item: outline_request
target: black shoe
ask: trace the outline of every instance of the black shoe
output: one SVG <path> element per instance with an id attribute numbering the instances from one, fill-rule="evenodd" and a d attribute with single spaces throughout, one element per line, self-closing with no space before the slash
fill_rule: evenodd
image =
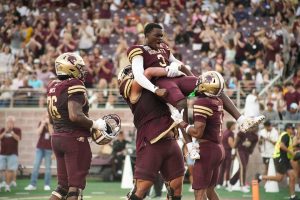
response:
<path id="1" fill-rule="evenodd" d="M 299 197 L 298 199 L 296 195 L 295 197 L 291 198 L 293 197 L 290 197 L 290 200 L 299 200 Z"/>
<path id="2" fill-rule="evenodd" d="M 258 183 L 262 181 L 262 179 L 260 177 L 261 174 L 257 173 L 256 172 L 255 179 L 258 180 Z"/>

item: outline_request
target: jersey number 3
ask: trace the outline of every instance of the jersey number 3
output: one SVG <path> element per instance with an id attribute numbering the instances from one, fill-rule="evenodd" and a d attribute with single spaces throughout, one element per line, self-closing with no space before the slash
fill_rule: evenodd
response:
<path id="1" fill-rule="evenodd" d="M 56 105 L 55 105 L 57 101 L 57 97 L 55 96 L 48 96 L 47 99 L 48 111 L 51 115 L 52 117 L 57 119 L 61 118 L 61 116 L 58 111 Z"/>
<path id="2" fill-rule="evenodd" d="M 159 55 L 158 53 L 157 58 L 161 61 L 159 62 L 160 66 L 165 67 L 167 66 L 167 64 L 164 57 L 160 54 Z"/>

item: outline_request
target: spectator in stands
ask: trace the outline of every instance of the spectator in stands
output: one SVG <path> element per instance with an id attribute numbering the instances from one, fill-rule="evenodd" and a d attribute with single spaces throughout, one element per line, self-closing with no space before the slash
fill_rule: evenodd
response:
<path id="1" fill-rule="evenodd" d="M 233 132 L 236 128 L 236 123 L 232 121 L 228 121 L 226 124 L 226 129 L 223 133 L 222 143 L 225 151 L 225 157 L 220 167 L 220 175 L 218 181 L 219 188 L 222 184 L 222 186 L 227 186 L 229 182 L 230 178 L 231 166 L 233 156 L 232 155 L 232 151 L 234 147 L 234 132 Z"/>
<path id="2" fill-rule="evenodd" d="M 10 46 L 12 54 L 16 56 L 23 56 L 23 54 L 22 43 L 24 42 L 25 34 L 21 32 L 20 25 L 19 21 L 18 23 L 13 24 L 13 28 L 8 32 L 8 38 L 10 38 Z"/>
<path id="3" fill-rule="evenodd" d="M 107 58 L 103 58 L 97 67 L 99 67 L 96 69 L 96 73 L 98 76 L 99 80 L 98 85 L 99 89 L 107 89 L 109 85 L 110 84 L 115 71 L 113 63 L 108 59 Z M 108 94 L 104 95 L 107 96 L 107 95 Z"/>
<path id="4" fill-rule="evenodd" d="M 42 64 L 41 69 L 38 69 L 37 72 L 37 79 L 41 80 L 43 82 L 44 86 L 45 87 L 46 87 L 50 79 L 50 77 L 52 77 L 56 75 L 51 71 L 49 69 L 46 63 L 44 64 Z"/>
<path id="5" fill-rule="evenodd" d="M 65 52 L 73 52 L 76 48 L 76 43 L 73 39 L 71 34 L 69 33 L 64 33 L 63 36 L 63 38 L 60 45 L 57 48 L 58 55 L 59 54 L 61 54 Z"/>
<path id="6" fill-rule="evenodd" d="M 126 144 L 129 143 L 125 138 L 124 132 L 122 131 L 120 131 L 119 135 L 118 135 L 116 140 L 113 142 L 112 153 L 114 158 L 114 162 L 115 164 L 117 174 L 121 175 L 122 174 L 123 166 L 124 161 L 126 153 Z"/>
<path id="7" fill-rule="evenodd" d="M 38 138 L 39 138 L 37 143 L 35 155 L 34 165 L 32 170 L 30 184 L 23 189 L 28 190 L 36 190 L 37 188 L 37 183 L 39 172 L 40 166 L 41 168 L 42 160 L 44 159 L 45 166 L 44 185 L 44 189 L 45 191 L 49 191 L 51 190 L 50 185 L 51 187 L 51 162 L 52 158 L 51 135 L 53 132 L 53 128 L 49 121 L 49 117 L 47 112 L 43 117 L 43 119 L 39 122 L 37 132 Z"/>
<path id="8" fill-rule="evenodd" d="M 15 56 L 11 53 L 11 49 L 10 49 L 9 45 L 3 45 L 1 49 L 0 56 L 0 76 L 4 75 L 8 76 L 12 75 L 10 74 L 13 70 L 13 65 L 15 61 Z"/>
<path id="9" fill-rule="evenodd" d="M 181 26 L 183 25 L 177 24 L 174 29 L 173 36 L 173 38 L 175 42 L 175 44 L 183 44 L 187 46 L 189 45 L 190 40 L 189 36 L 185 30 L 185 28 Z"/>
<path id="10" fill-rule="evenodd" d="M 296 92 L 295 85 L 291 82 L 287 82 L 285 85 L 285 87 L 287 91 L 284 95 L 284 99 L 286 103 L 286 110 L 289 110 L 290 109 L 290 105 L 294 102 L 298 105 L 300 101 L 300 96 L 297 91 Z"/>
<path id="11" fill-rule="evenodd" d="M 78 27 L 78 35 L 79 39 L 78 48 L 83 51 L 87 53 L 90 51 L 91 51 L 95 41 L 96 41 L 96 38 L 94 34 L 94 30 L 93 27 L 86 23 L 88 22 L 85 21 L 81 21 L 79 26 Z"/>
<path id="12" fill-rule="evenodd" d="M 211 50 L 212 45 L 215 41 L 216 35 L 214 30 L 212 28 L 211 30 L 211 25 L 207 24 L 205 24 L 205 28 L 200 34 L 199 38 L 200 38 L 202 42 L 201 53 L 202 51 L 204 56 L 208 56 L 208 54 L 212 49 Z"/>
<path id="13" fill-rule="evenodd" d="M 275 61 L 273 65 L 272 67 L 271 65 L 271 69 L 273 72 L 274 76 L 280 75 L 281 76 L 283 75 L 283 71 L 285 66 L 281 55 L 282 54 L 278 53 L 275 56 Z M 296 83 L 298 82 L 293 82 Z"/>
<path id="14" fill-rule="evenodd" d="M 278 36 L 274 33 L 273 35 L 267 34 L 267 38 L 266 36 L 262 41 L 262 43 L 265 49 L 265 57 L 264 62 L 265 60 L 265 66 L 269 67 L 269 65 L 272 66 L 275 61 L 275 55 L 279 53 L 280 53 L 281 48 L 280 46 L 281 44 L 279 40 L 280 40 Z"/>
<path id="15" fill-rule="evenodd" d="M 250 67 L 254 67 L 256 59 L 257 58 L 261 57 L 263 54 L 263 45 L 257 40 L 255 35 L 252 32 L 248 38 L 248 40 L 245 47 L 245 52 L 246 58 L 250 66 Z"/>
<path id="16" fill-rule="evenodd" d="M 299 85 L 300 85 L 300 69 L 297 69 L 295 73 L 294 72 L 293 82 L 296 86 Z"/>
<path id="17" fill-rule="evenodd" d="M 28 84 L 28 80 L 25 76 L 25 78 L 23 78 L 23 85 L 19 87 L 17 91 L 15 91 L 14 96 L 14 105 L 18 106 L 31 105 L 34 103 L 33 100 L 34 94 L 32 90 L 34 88 Z"/>
<path id="18" fill-rule="evenodd" d="M 249 16 L 246 10 L 245 9 L 243 4 L 239 4 L 236 11 L 234 12 L 234 16 L 237 22 L 238 26 L 243 26 L 246 22 L 247 24 L 247 21 L 249 17 Z"/>
<path id="19" fill-rule="evenodd" d="M 248 117 L 254 117 L 259 116 L 260 112 L 259 98 L 258 95 L 257 91 L 254 89 L 253 88 L 252 93 L 248 94 L 246 98 L 244 111 L 244 115 Z"/>
<path id="20" fill-rule="evenodd" d="M 0 132 L 1 147 L 0 154 L 0 170 L 4 172 L 5 172 L 5 180 L 6 184 L 5 187 L 5 191 L 10 192 L 10 186 L 13 180 L 14 173 L 15 173 L 18 168 L 18 144 L 21 139 L 21 129 L 16 127 L 15 126 L 15 118 L 12 116 L 8 116 L 6 120 L 6 124 L 5 128 L 2 128 Z"/>
<path id="21" fill-rule="evenodd" d="M 283 119 L 285 120 L 292 121 L 296 121 L 300 120 L 300 118 L 299 105 L 296 103 L 294 102 L 290 104 L 289 110 L 286 110 L 282 111 Z"/>
<path id="22" fill-rule="evenodd" d="M 246 134 L 242 132 L 239 132 L 236 137 L 233 145 L 237 152 L 237 156 L 240 161 L 239 165 L 239 169 L 231 178 L 228 185 L 227 189 L 230 191 L 232 190 L 232 185 L 234 185 L 239 179 L 240 181 L 241 187 L 241 191 L 247 193 L 251 191 L 246 187 L 246 185 L 247 167 L 249 159 L 249 157 L 253 152 L 257 142 L 258 142 L 258 129 L 247 132 Z"/>
<path id="23" fill-rule="evenodd" d="M 262 114 L 267 118 L 264 120 L 268 121 L 272 121 L 271 122 L 273 121 L 280 120 L 279 115 L 277 110 L 274 110 L 274 105 L 271 101 L 266 104 L 267 105 L 265 110 L 264 110 Z"/>
<path id="24" fill-rule="evenodd" d="M 29 77 L 28 81 L 28 85 L 35 89 L 39 89 L 44 88 L 44 85 L 42 81 L 38 79 L 37 80 L 37 76 L 36 72 L 33 72 Z"/>
<path id="25" fill-rule="evenodd" d="M 11 91 L 2 91 L 0 97 L 0 107 L 9 107 L 10 105 L 11 99 L 13 95 L 13 92 Z M 5 79 L 3 84 L 1 84 L 0 90 L 12 90 L 12 87 L 10 78 L 7 78 Z"/>
<path id="26" fill-rule="evenodd" d="M 273 127 L 272 123 L 268 120 L 264 122 L 264 127 L 263 129 L 259 131 L 259 148 L 263 161 L 264 166 L 264 170 L 263 174 L 266 175 L 268 174 L 268 170 L 269 162 L 272 157 L 272 153 L 273 154 L 276 142 L 278 140 L 279 134 L 277 130 Z"/>

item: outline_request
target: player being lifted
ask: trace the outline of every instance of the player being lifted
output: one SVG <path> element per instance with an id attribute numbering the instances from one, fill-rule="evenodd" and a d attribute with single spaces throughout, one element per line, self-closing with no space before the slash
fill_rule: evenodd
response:
<path id="1" fill-rule="evenodd" d="M 183 63 L 175 58 L 168 47 L 163 41 L 163 29 L 159 24 L 153 23 L 149 23 L 144 27 L 145 41 L 145 45 L 135 45 L 130 48 L 129 49 L 127 54 L 130 62 L 131 62 L 134 78 L 140 86 L 163 98 L 167 102 L 178 109 L 181 113 L 184 110 L 183 120 L 188 123 L 187 104 L 186 96 L 193 92 L 198 78 L 193 75 L 183 64 Z M 264 116 L 260 116 L 255 118 L 247 118 L 241 115 L 231 100 L 225 93 L 221 92 L 220 97 L 219 98 L 223 101 L 225 110 L 231 114 L 237 121 L 242 131 L 245 132 L 254 126 L 258 125 L 262 121 L 264 120 Z M 186 141 L 189 153 L 193 159 L 198 159 L 199 155 L 195 150 L 192 145 L 190 136 L 183 134 Z"/>
<path id="2" fill-rule="evenodd" d="M 74 53 L 64 53 L 55 59 L 55 66 L 57 77 L 57 79 L 50 82 L 47 87 L 47 101 L 48 111 L 50 118 L 50 123 L 53 124 L 54 132 L 52 136 L 52 147 L 56 157 L 57 163 L 57 173 L 58 185 L 55 191 L 53 191 L 50 200 L 58 200 L 62 199 L 71 200 L 78 200 L 78 198 L 82 199 L 82 191 L 85 187 L 86 183 L 86 176 L 90 167 L 91 159 L 92 156 L 90 146 L 87 137 L 91 137 L 91 128 L 104 132 L 107 130 L 107 122 L 101 118 L 95 121 L 91 120 L 88 116 L 89 107 L 87 97 L 87 92 L 83 82 L 85 77 L 86 72 L 85 65 L 82 58 L 78 55 Z"/>

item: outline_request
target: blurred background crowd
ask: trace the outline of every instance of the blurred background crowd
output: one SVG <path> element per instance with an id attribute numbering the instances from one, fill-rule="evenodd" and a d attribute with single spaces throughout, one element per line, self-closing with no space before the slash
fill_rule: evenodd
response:
<path id="1" fill-rule="evenodd" d="M 43 96 L 45 85 L 55 76 L 54 63 L 56 57 L 61 53 L 71 51 L 77 51 L 82 55 L 88 69 L 88 76 L 85 84 L 89 89 L 90 102 L 95 108 L 100 106 L 108 108 L 125 105 L 117 91 L 117 81 L 116 77 L 120 69 L 129 64 L 126 54 L 128 47 L 134 44 L 143 44 L 144 37 L 143 32 L 144 25 L 149 22 L 159 22 L 164 28 L 166 33 L 165 40 L 171 48 L 175 56 L 189 66 L 196 75 L 208 70 L 216 70 L 222 73 L 225 77 L 229 95 L 243 99 L 255 89 L 254 93 L 258 93 L 264 89 L 263 93 L 267 96 L 261 104 L 266 107 L 273 104 L 272 108 L 279 111 L 290 110 L 290 105 L 294 102 L 298 104 L 300 97 L 298 93 L 300 76 L 300 71 L 297 70 L 299 63 L 300 27 L 300 4 L 294 0 L 277 1 L 261 0 L 242 1 L 236 0 L 229 1 L 203 0 L 159 0 L 86 0 L 46 1 L 42 0 L 26 1 L 12 1 L 2 0 L 0 6 L 0 81 L 1 87 L 0 103 L 1 107 L 16 106 L 45 106 L 45 100 Z M 292 85 L 288 86 L 284 84 L 288 80 L 293 81 Z M 286 93 L 294 93 L 294 89 L 298 95 L 293 94 L 293 99 Z M 244 105 L 244 101 L 238 101 L 240 107 Z"/>

